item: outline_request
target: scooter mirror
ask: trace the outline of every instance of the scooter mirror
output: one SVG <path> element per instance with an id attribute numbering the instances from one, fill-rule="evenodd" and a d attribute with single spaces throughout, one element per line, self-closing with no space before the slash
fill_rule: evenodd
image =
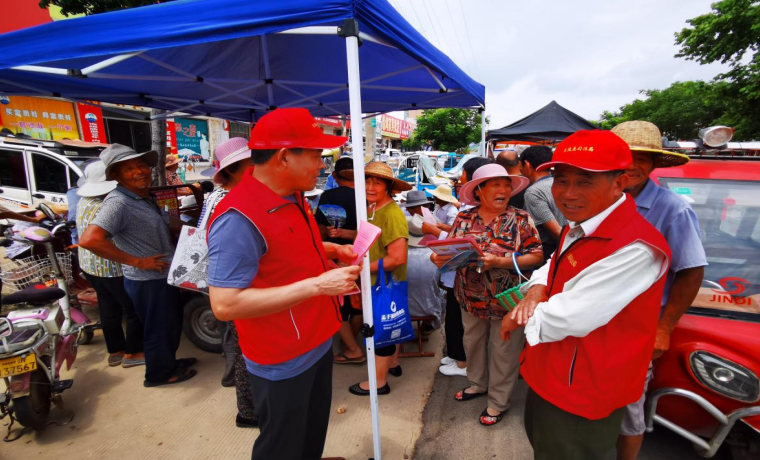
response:
<path id="1" fill-rule="evenodd" d="M 10 336 L 12 332 L 12 326 L 10 322 L 7 318 L 0 318 L 0 338 L 2 338 Z"/>

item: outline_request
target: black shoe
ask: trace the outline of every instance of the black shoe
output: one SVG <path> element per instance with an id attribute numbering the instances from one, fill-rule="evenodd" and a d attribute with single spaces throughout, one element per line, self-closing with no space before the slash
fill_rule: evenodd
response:
<path id="1" fill-rule="evenodd" d="M 391 375 L 395 377 L 399 377 L 401 376 L 403 372 L 401 366 L 399 365 L 397 366 L 389 369 L 388 372 Z"/>
<path id="2" fill-rule="evenodd" d="M 370 390 L 365 390 L 361 388 L 359 383 L 356 384 L 349 387 L 349 393 L 360 396 L 370 396 Z M 385 395 L 389 394 L 391 390 L 387 382 L 383 387 L 379 387 L 377 390 L 377 395 Z"/>
<path id="3" fill-rule="evenodd" d="M 238 414 L 237 413 L 236 420 L 236 426 L 240 428 L 256 428 L 260 427 L 258 418 L 245 418 Z"/>

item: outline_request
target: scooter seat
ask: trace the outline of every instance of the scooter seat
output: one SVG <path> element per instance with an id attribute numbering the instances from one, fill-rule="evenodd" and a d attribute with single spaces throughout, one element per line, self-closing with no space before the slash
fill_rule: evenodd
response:
<path id="1" fill-rule="evenodd" d="M 24 303 L 33 304 L 46 303 L 61 299 L 67 295 L 62 289 L 55 287 L 48 287 L 44 284 L 38 283 L 29 286 L 20 291 L 5 296 L 2 300 L 3 304 L 10 305 Z"/>

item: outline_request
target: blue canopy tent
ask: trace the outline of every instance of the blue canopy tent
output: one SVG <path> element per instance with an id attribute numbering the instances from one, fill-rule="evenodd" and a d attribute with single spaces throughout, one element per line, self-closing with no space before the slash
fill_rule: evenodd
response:
<path id="1" fill-rule="evenodd" d="M 386 0 L 181 0 L 173 2 L 62 21 L 0 35 L 0 94 L 61 97 L 82 102 L 90 100 L 167 109 L 166 118 L 178 114 L 203 115 L 251 122 L 276 107 L 306 107 L 316 116 L 348 116 L 357 121 L 366 113 L 447 107 L 484 109 L 485 90 L 406 22 Z M 375 459 L 381 460 L 373 339 L 367 338 Z M 353 142 L 357 204 L 365 202 L 363 142 Z M 372 326 L 371 289 L 363 289 L 364 320 Z M 361 278 L 363 286 L 370 286 L 369 262 L 366 258 Z M 362 139 L 362 123 L 352 123 L 352 139 Z M 358 220 L 367 220 L 365 206 L 357 206 Z"/>

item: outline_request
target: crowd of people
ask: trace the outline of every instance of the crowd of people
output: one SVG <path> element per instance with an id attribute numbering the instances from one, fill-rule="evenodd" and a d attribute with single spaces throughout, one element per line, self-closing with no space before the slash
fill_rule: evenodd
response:
<path id="1" fill-rule="evenodd" d="M 236 388 L 239 427 L 259 427 L 252 459 L 321 459 L 330 415 L 333 366 L 366 363 L 365 349 L 358 337 L 363 323 L 359 263 L 351 245 L 357 236 L 357 206 L 367 206 L 367 220 L 382 231 L 368 253 L 373 287 L 381 270 L 397 281 L 409 281 L 409 308 L 413 315 L 434 317 L 417 334 L 442 327 L 446 341 L 440 374 L 467 377 L 468 385 L 451 396 L 461 404 L 483 397 L 486 402 L 477 422 L 485 426 L 497 425 L 509 409 L 519 374 L 529 386 L 524 425 L 536 459 L 605 458 L 636 459 L 643 437 L 646 386 L 652 377 L 652 362 L 668 349 L 670 333 L 697 293 L 706 263 L 696 216 L 685 201 L 648 178 L 653 169 L 684 164 L 689 157 L 661 150 L 659 129 L 650 123 L 637 121 L 620 124 L 612 131 L 579 131 L 552 148 L 542 145 L 493 151 L 493 156 L 472 158 L 464 166 L 457 193 L 446 184 L 425 193 L 396 178 L 388 164 L 373 161 L 365 167 L 366 204 L 355 202 L 353 159 L 340 157 L 331 173 L 335 188 L 314 193 L 322 165 L 321 150 L 341 147 L 347 138 L 323 134 L 306 109 L 276 109 L 257 121 L 248 140 L 235 137 L 217 146 L 212 174 L 215 188 L 205 200 L 197 228 L 207 233 L 209 297 L 214 315 L 225 324 L 223 347 L 227 362 L 222 383 Z M 114 143 L 86 168 L 76 211 L 80 265 L 98 295 L 109 366 L 145 366 L 145 387 L 179 383 L 194 378 L 197 358 L 177 358 L 182 320 L 179 290 L 166 282 L 175 246 L 172 234 L 180 225 L 150 199 L 151 170 L 159 160 L 155 151 L 141 153 Z M 483 255 L 451 272 L 438 272 L 451 259 L 429 250 L 427 242 L 469 237 Z M 390 394 L 392 378 L 402 377 L 398 344 L 374 349 L 378 395 Z M 497 296 L 516 288 L 524 298 L 510 311 Z M 357 397 L 371 394 L 367 379 L 346 389 Z M 339 218 L 323 210 L 325 206 L 340 208 Z M 177 174 L 171 158 L 166 164 L 168 174 Z"/>

